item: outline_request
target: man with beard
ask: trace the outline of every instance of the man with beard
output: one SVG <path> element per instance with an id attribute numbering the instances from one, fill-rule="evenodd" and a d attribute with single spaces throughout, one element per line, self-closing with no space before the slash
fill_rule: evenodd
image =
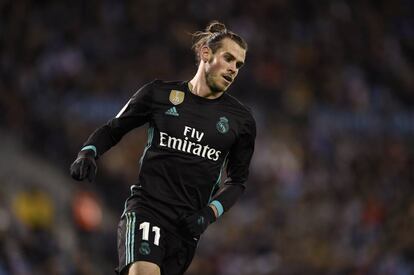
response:
<path id="1" fill-rule="evenodd" d="M 71 168 L 71 176 L 78 181 L 88 178 L 92 182 L 96 174 L 96 160 L 113 146 L 117 144 L 126 133 L 148 122 L 148 142 L 141 157 L 139 178 L 136 184 L 131 186 L 131 195 L 127 198 L 118 229 L 119 274 L 139 275 L 182 275 L 191 263 L 200 236 L 205 229 L 233 205 L 243 192 L 248 175 L 248 169 L 253 152 L 256 133 L 255 122 L 250 110 L 226 92 L 236 77 L 245 60 L 247 48 L 246 42 L 238 35 L 226 29 L 224 24 L 214 21 L 209 24 L 204 32 L 193 33 L 194 47 L 199 69 L 191 80 L 170 82 L 156 80 L 145 85 L 136 92 L 116 117 L 95 131 L 84 144 Z M 220 188 L 223 169 L 227 170 L 227 178 Z"/>

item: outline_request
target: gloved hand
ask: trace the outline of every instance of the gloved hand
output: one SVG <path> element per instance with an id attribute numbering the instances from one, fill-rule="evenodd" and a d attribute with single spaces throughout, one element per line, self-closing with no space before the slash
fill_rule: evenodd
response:
<path id="1" fill-rule="evenodd" d="M 80 181 L 84 180 L 86 177 L 91 183 L 95 179 L 97 171 L 97 167 L 95 159 L 95 154 L 93 150 L 83 150 L 79 152 L 77 158 L 72 164 L 70 168 L 70 172 L 73 179 Z"/>
<path id="2" fill-rule="evenodd" d="M 216 218 L 215 214 L 213 210 L 210 206 L 207 206 L 195 213 L 185 217 L 182 220 L 182 224 L 185 230 L 194 237 L 200 236 L 206 229 L 211 223 L 215 222 Z"/>

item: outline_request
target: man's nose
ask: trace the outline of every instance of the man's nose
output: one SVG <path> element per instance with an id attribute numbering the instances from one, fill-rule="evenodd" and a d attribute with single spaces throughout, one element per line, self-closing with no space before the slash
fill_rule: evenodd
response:
<path id="1" fill-rule="evenodd" d="M 237 69 L 235 64 L 231 63 L 229 67 L 228 68 L 229 71 L 233 74 L 237 72 Z"/>

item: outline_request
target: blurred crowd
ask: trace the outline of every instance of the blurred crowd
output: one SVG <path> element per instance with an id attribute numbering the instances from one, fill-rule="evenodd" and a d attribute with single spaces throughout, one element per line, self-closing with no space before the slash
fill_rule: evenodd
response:
<path id="1" fill-rule="evenodd" d="M 9 164 L 12 170 L 0 169 L 0 275 L 53 274 L 65 275 L 112 274 L 117 261 L 116 248 L 117 219 L 123 211 L 123 203 L 138 174 L 138 162 L 146 140 L 145 128 L 130 133 L 119 144 L 100 159 L 97 182 L 79 184 L 69 179 L 69 166 L 89 134 L 116 114 L 141 85 L 156 78 L 168 80 L 189 80 L 196 69 L 189 33 L 203 29 L 212 18 L 219 20 L 246 39 L 249 45 L 246 63 L 229 92 L 252 108 L 258 127 L 258 137 L 247 190 L 239 203 L 208 230 L 200 244 L 198 252 L 187 274 L 194 275 L 306 274 L 395 275 L 414 275 L 414 2 L 409 0 L 300 0 L 268 0 L 246 1 L 225 0 L 131 1 L 100 0 L 86 1 L 20 1 L 0 1 L 0 130 L 24 149 L 12 155 L 3 143 L 0 162 Z M 45 171 L 42 177 L 34 177 L 29 167 L 38 165 L 39 159 L 60 175 L 53 178 Z M 19 153 L 34 156 L 25 167 L 18 157 Z"/>

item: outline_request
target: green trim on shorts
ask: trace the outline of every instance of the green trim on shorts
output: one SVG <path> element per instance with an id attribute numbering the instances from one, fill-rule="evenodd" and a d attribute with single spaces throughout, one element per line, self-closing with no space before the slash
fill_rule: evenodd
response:
<path id="1" fill-rule="evenodd" d="M 136 214 L 133 212 L 129 212 L 131 213 L 126 213 L 126 221 L 127 219 L 126 226 L 126 236 L 125 240 L 126 256 L 126 261 L 125 265 L 127 265 L 133 262 L 134 260 L 134 251 L 135 239 L 134 241 L 135 236 L 135 232 Z"/>

